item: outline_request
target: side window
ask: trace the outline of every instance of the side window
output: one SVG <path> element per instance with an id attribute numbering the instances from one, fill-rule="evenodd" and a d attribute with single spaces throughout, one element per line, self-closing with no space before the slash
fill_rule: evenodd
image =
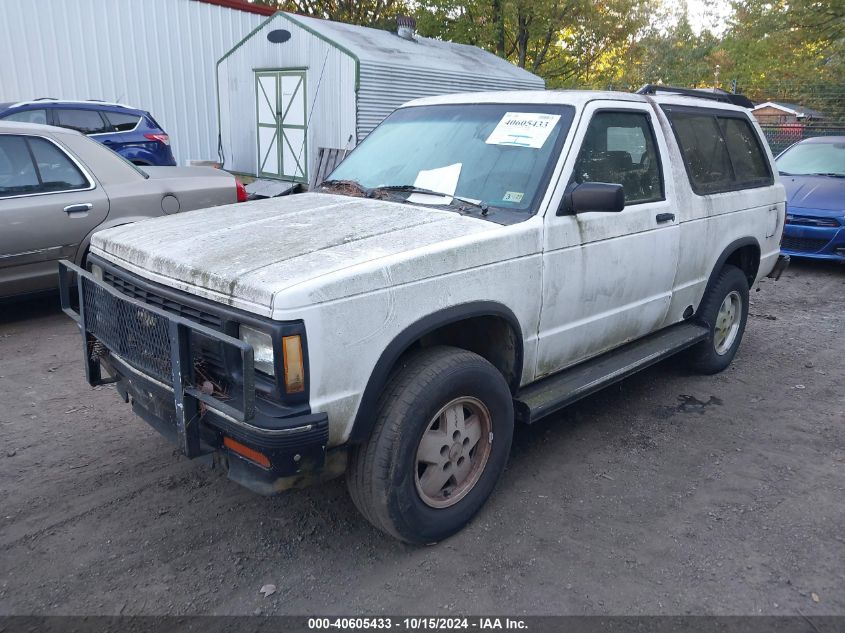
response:
<path id="1" fill-rule="evenodd" d="M 73 129 L 86 134 L 104 133 L 111 131 L 106 124 L 98 112 L 94 110 L 59 109 L 55 109 L 54 114 L 56 118 L 56 124 L 62 127 Z"/>
<path id="2" fill-rule="evenodd" d="M 28 123 L 47 124 L 46 110 L 42 109 L 36 109 L 34 110 L 27 110 L 16 112 L 4 117 L 2 120 Z"/>
<path id="3" fill-rule="evenodd" d="M 68 156 L 52 143 L 42 138 L 11 135 L 0 135 L 0 197 L 83 189 L 90 186 L 89 182 Z"/>
<path id="4" fill-rule="evenodd" d="M 608 112 L 597 112 L 590 122 L 573 171 L 572 183 L 599 182 L 621 184 L 624 188 L 626 205 L 655 201 L 664 198 L 663 184 L 659 157 L 648 114 L 636 112 Z"/>
<path id="5" fill-rule="evenodd" d="M 37 192 L 39 188 L 39 178 L 25 140 L 23 136 L 0 135 L 0 196 L 11 196 Z"/>
<path id="6" fill-rule="evenodd" d="M 133 130 L 136 127 L 140 120 L 140 116 L 121 113 L 110 112 L 104 111 L 103 114 L 116 132 L 124 132 Z"/>
<path id="7" fill-rule="evenodd" d="M 751 187 L 771 185 L 773 181 L 767 158 L 755 133 L 749 122 L 743 118 L 733 117 L 719 117 L 719 123 L 734 170 L 737 184 Z"/>
<path id="8" fill-rule="evenodd" d="M 771 185 L 773 178 L 764 151 L 750 123 L 743 116 L 721 116 L 715 112 L 682 112 L 664 108 L 669 118 L 682 154 L 692 188 L 698 195 L 703 195 Z"/>

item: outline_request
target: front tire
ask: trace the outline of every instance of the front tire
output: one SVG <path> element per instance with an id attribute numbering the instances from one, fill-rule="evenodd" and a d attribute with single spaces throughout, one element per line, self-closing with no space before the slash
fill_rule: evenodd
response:
<path id="1" fill-rule="evenodd" d="M 714 374 L 722 371 L 730 365 L 740 345 L 747 321 L 749 302 L 749 288 L 746 276 L 739 268 L 725 264 L 716 282 L 703 299 L 698 311 L 697 317 L 711 330 L 708 338 L 692 348 L 690 352 L 690 360 L 692 368 L 699 373 Z"/>
<path id="2" fill-rule="evenodd" d="M 454 534 L 473 518 L 493 490 L 506 464 L 513 434 L 514 416 L 510 390 L 502 375 L 485 359 L 469 351 L 445 346 L 426 349 L 409 356 L 393 374 L 380 399 L 375 427 L 368 441 L 352 450 L 346 481 L 352 498 L 361 513 L 375 526 L 398 539 L 415 544 L 433 543 Z"/>

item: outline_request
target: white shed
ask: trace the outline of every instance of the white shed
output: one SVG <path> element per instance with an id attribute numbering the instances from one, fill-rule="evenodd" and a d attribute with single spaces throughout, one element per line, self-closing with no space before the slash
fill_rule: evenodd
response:
<path id="1" fill-rule="evenodd" d="M 394 32 L 277 12 L 251 33 L 218 61 L 219 138 L 220 156 L 226 169 L 240 173 L 291 181 L 308 182 L 316 164 L 318 148 L 351 149 L 397 106 L 415 98 L 449 93 L 497 90 L 544 89 L 544 80 L 480 48 L 416 36 L 410 21 Z"/>

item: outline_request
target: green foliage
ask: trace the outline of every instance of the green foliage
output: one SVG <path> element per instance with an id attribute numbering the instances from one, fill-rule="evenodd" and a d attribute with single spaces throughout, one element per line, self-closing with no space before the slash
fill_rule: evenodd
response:
<path id="1" fill-rule="evenodd" d="M 614 57 L 623 57 L 633 44 L 636 34 L 646 27 L 653 0 L 475 0 L 466 3 L 455 0 L 422 0 L 417 3 L 416 14 L 419 32 L 423 35 L 478 45 L 510 60 L 520 66 L 543 76 L 551 87 L 602 82 Z"/>

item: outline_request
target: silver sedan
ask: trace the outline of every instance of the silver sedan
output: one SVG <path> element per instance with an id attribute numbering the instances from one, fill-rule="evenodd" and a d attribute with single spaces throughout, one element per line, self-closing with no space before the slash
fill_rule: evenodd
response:
<path id="1" fill-rule="evenodd" d="M 106 147 L 72 130 L 35 124 L 0 122 L 0 298 L 52 289 L 58 286 L 57 260 L 68 259 L 80 264 L 84 261 L 92 232 L 167 214 L 231 203 L 247 199 L 242 186 L 230 173 L 208 167 L 136 167 Z"/>

